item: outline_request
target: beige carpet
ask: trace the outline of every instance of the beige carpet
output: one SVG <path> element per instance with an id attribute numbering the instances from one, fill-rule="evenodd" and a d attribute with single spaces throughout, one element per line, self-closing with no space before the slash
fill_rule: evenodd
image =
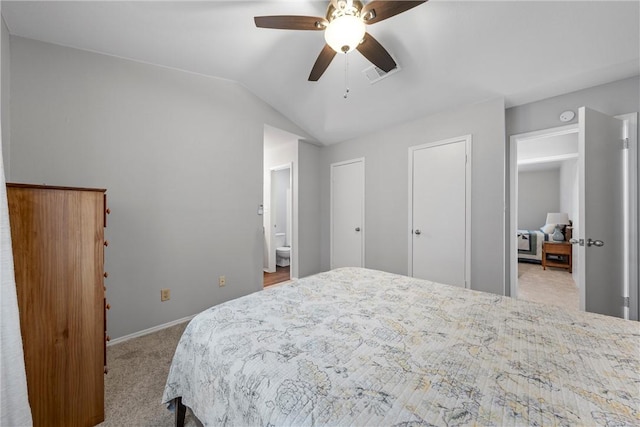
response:
<path id="1" fill-rule="evenodd" d="M 548 268 L 544 271 L 541 265 L 528 263 L 518 263 L 518 298 L 520 299 L 559 306 L 566 309 L 575 310 L 579 310 L 579 296 L 578 289 L 570 273 L 563 269 Z"/>
<path id="2" fill-rule="evenodd" d="M 98 425 L 104 427 L 147 427 L 174 426 L 174 415 L 161 402 L 163 390 L 175 349 L 187 323 L 183 323 L 160 331 L 107 347 L 107 355 L 108 373 L 105 377 L 105 421 Z M 194 427 L 200 425 L 187 411 L 186 426 Z"/>

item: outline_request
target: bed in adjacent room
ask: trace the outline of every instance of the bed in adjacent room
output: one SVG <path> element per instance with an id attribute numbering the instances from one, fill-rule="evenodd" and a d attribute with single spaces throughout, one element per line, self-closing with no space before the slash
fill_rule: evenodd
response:
<path id="1" fill-rule="evenodd" d="M 518 230 L 517 233 L 518 261 L 540 263 L 542 259 L 542 250 L 543 242 L 551 240 L 551 235 L 538 230 Z"/>
<path id="2" fill-rule="evenodd" d="M 204 425 L 333 425 L 640 425 L 640 359 L 640 328 L 638 323 L 584 312 L 572 312 L 553 307 L 367 269 L 343 268 L 301 279 L 291 284 L 272 288 L 212 307 L 195 317 L 187 327 L 176 351 L 164 391 L 163 402 L 183 402 Z"/>

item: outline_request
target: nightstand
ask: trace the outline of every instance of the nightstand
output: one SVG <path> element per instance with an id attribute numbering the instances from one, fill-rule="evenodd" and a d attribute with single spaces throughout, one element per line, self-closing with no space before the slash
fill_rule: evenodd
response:
<path id="1" fill-rule="evenodd" d="M 546 271 L 546 267 L 554 267 L 567 269 L 569 273 L 572 273 L 572 245 L 565 241 L 563 242 L 543 242 L 542 259 L 542 266 Z"/>

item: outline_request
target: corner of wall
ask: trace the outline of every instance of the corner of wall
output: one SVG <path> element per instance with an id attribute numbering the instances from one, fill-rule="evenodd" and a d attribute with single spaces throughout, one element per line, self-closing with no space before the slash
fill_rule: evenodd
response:
<path id="1" fill-rule="evenodd" d="M 321 233 L 321 218 L 320 213 L 321 201 L 320 147 L 303 140 L 299 140 L 297 145 L 298 149 L 298 194 L 299 224 L 298 233 L 299 243 L 298 247 L 300 252 L 298 273 L 299 277 L 304 277 L 321 271 L 321 251 L 320 247 Z"/>
<path id="2" fill-rule="evenodd" d="M 11 176 L 10 150 L 11 144 L 9 99 L 10 101 L 10 35 L 3 16 L 1 14 L 1 5 L 0 8 L 0 100 L 0 122 L 1 132 L 0 145 L 2 148 L 2 159 L 5 173 L 5 177 L 8 181 Z"/>

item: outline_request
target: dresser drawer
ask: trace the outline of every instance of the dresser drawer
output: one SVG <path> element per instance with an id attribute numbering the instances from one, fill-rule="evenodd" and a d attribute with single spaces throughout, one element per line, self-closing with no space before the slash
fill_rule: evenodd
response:
<path id="1" fill-rule="evenodd" d="M 560 243 L 544 242 L 544 249 L 547 254 L 564 255 L 570 255 L 572 252 L 572 245 L 565 243 Z"/>

